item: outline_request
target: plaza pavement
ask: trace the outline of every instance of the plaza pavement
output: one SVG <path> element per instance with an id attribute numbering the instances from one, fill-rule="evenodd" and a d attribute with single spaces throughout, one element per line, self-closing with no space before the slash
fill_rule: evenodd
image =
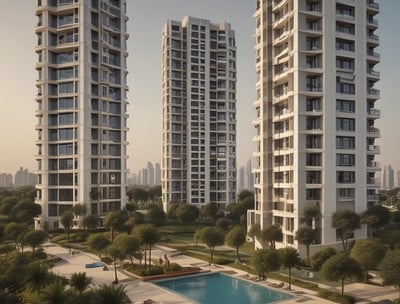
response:
<path id="1" fill-rule="evenodd" d="M 69 249 L 61 247 L 52 243 L 47 243 L 43 246 L 46 253 L 60 257 L 62 260 L 53 267 L 52 271 L 57 274 L 69 278 L 73 273 L 80 272 L 86 272 L 87 276 L 92 277 L 94 285 L 109 284 L 114 281 L 114 270 L 112 266 L 108 266 L 109 271 L 103 271 L 102 267 L 94 268 L 85 268 L 85 264 L 99 261 L 98 257 L 92 254 L 75 250 L 74 254 L 70 253 Z M 126 285 L 126 290 L 129 297 L 133 303 L 187 304 L 196 302 L 157 286 L 149 282 L 144 282 L 125 272 L 118 271 L 118 277 L 120 284 Z M 186 256 L 180 254 L 173 249 L 156 245 L 152 250 L 152 257 L 157 258 L 167 255 L 171 263 L 177 263 L 183 266 L 194 266 L 202 268 L 205 271 L 223 271 L 235 276 L 242 278 L 249 279 L 248 274 L 243 271 L 220 265 L 210 265 L 201 260 Z M 363 303 L 371 301 L 378 301 L 386 299 L 392 300 L 398 297 L 398 292 L 395 288 L 375 286 L 358 283 L 345 285 L 345 292 L 366 300 Z M 292 286 L 291 292 L 295 297 L 291 299 L 279 302 L 286 304 L 304 303 L 309 304 L 325 304 L 334 303 L 315 296 L 315 292 L 295 286 Z M 256 282 L 255 283 L 271 288 L 268 284 L 278 283 L 270 278 L 266 281 Z M 289 291 L 278 288 L 279 291 Z"/>

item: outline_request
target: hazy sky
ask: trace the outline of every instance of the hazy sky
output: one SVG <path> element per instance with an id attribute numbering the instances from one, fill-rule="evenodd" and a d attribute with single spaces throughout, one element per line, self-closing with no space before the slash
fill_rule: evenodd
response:
<path id="1" fill-rule="evenodd" d="M 161 34 L 164 23 L 169 19 L 180 20 L 186 15 L 209 19 L 213 22 L 224 20 L 230 22 L 236 33 L 238 82 L 237 86 L 238 150 L 238 166 L 242 165 L 251 157 L 254 149 L 252 120 L 255 116 L 252 108 L 255 92 L 254 44 L 253 40 L 254 26 L 253 16 L 255 0 L 128 0 L 128 31 L 130 35 L 128 42 L 128 82 L 130 90 L 128 96 L 130 104 L 128 108 L 129 116 L 128 150 L 129 156 L 128 167 L 132 173 L 146 166 L 147 161 L 160 162 L 161 137 Z M 35 140 L 37 135 L 34 129 L 37 120 L 34 115 L 36 108 L 34 98 L 36 93 L 35 82 L 37 75 L 35 70 L 36 56 L 34 50 L 36 40 L 34 29 L 36 23 L 35 10 L 36 1 L 16 0 L 10 1 L 0 0 L 0 83 L 2 93 L 0 99 L 0 172 L 15 173 L 20 165 L 34 171 Z M 381 118 L 376 124 L 381 130 L 382 137 L 376 142 L 381 148 L 380 164 L 390 164 L 396 169 L 400 169 L 400 134 L 400 99 L 396 88 L 400 86 L 400 71 L 400 36 L 398 32 L 400 28 L 400 0 L 379 0 L 381 12 L 378 16 L 379 24 L 380 46 L 377 51 L 381 54 L 381 62 L 376 68 L 381 74 L 381 80 L 376 86 L 381 89 L 381 99 L 375 106 L 381 110 Z"/>

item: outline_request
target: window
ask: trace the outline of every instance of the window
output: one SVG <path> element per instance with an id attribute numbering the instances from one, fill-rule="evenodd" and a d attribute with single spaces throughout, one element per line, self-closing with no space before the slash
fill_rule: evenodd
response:
<path id="1" fill-rule="evenodd" d="M 336 50 L 340 50 L 354 52 L 354 41 L 342 39 L 336 39 Z"/>
<path id="2" fill-rule="evenodd" d="M 308 98 L 306 101 L 306 110 L 309 111 L 319 111 L 321 109 L 320 104 L 320 99 L 316 98 Z"/>
<path id="3" fill-rule="evenodd" d="M 309 166 L 321 166 L 321 154 L 319 153 L 307 153 L 306 156 L 306 165 Z"/>
<path id="4" fill-rule="evenodd" d="M 337 183 L 355 183 L 355 172 L 351 171 L 338 171 L 337 174 Z"/>
<path id="5" fill-rule="evenodd" d="M 342 112 L 350 113 L 354 113 L 355 112 L 355 108 L 354 101 L 350 100 L 336 100 L 336 110 Z"/>
<path id="6" fill-rule="evenodd" d="M 353 154 L 336 154 L 336 165 L 339 166 L 354 166 L 355 164 L 355 155 Z"/>
<path id="7" fill-rule="evenodd" d="M 321 189 L 306 189 L 306 199 L 309 200 L 317 200 L 321 199 Z"/>
<path id="8" fill-rule="evenodd" d="M 68 170 L 73 169 L 73 159 L 71 158 L 69 159 L 60 159 L 59 162 L 59 169 L 62 170 Z"/>
<path id="9" fill-rule="evenodd" d="M 306 148 L 311 149 L 322 148 L 322 136 L 318 135 L 307 135 L 306 140 Z"/>
<path id="10" fill-rule="evenodd" d="M 355 119 L 343 118 L 337 118 L 336 121 L 336 130 L 353 131 L 355 130 Z"/>
<path id="11" fill-rule="evenodd" d="M 336 60 L 336 68 L 340 69 L 351 70 L 353 71 L 354 69 L 354 59 L 341 57 L 337 57 Z"/>
<path id="12" fill-rule="evenodd" d="M 355 149 L 355 138 L 353 137 L 343 137 L 340 136 L 336 137 L 336 148 L 339 149 Z"/>
<path id="13" fill-rule="evenodd" d="M 338 81 L 336 83 L 336 91 L 337 93 L 353 95 L 355 94 L 355 85 L 351 83 L 347 83 Z"/>
<path id="14" fill-rule="evenodd" d="M 355 189 L 353 188 L 340 188 L 337 190 L 337 194 L 339 198 L 347 198 L 354 199 L 355 193 Z"/>
<path id="15" fill-rule="evenodd" d="M 70 82 L 68 83 L 63 83 L 59 85 L 59 93 L 61 94 L 74 93 L 75 91 L 75 87 L 74 83 Z"/>
<path id="16" fill-rule="evenodd" d="M 354 17 L 354 7 L 341 4 L 337 4 L 336 7 L 336 12 L 337 14 L 352 17 Z"/>
<path id="17" fill-rule="evenodd" d="M 336 31 L 342 33 L 350 34 L 354 35 L 354 26 L 353 24 L 345 23 L 338 23 L 340 22 L 336 23 Z"/>

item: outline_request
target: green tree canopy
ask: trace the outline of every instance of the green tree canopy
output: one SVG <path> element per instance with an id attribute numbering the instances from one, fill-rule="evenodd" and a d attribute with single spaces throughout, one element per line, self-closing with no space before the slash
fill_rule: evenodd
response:
<path id="1" fill-rule="evenodd" d="M 73 273 L 70 278 L 69 283 L 69 284 L 78 294 L 82 295 L 85 290 L 89 287 L 93 280 L 92 279 L 92 278 L 87 276 L 85 272 L 80 272 L 76 273 Z"/>
<path id="2" fill-rule="evenodd" d="M 128 219 L 127 213 L 123 211 L 119 210 L 117 211 L 112 211 L 108 213 L 107 214 L 105 218 L 104 225 L 109 228 L 110 228 L 111 236 L 111 242 L 113 242 L 114 238 L 115 231 L 123 231 L 125 227 L 124 225 L 125 223 Z"/>
<path id="3" fill-rule="evenodd" d="M 139 242 L 144 245 L 145 257 L 145 265 L 146 263 L 146 254 L 147 248 L 149 251 L 149 268 L 151 265 L 151 247 L 160 240 L 161 237 L 159 232 L 155 226 L 151 224 L 142 224 L 144 225 L 139 225 L 133 228 L 133 235 L 138 238 Z"/>
<path id="4" fill-rule="evenodd" d="M 213 258 L 215 247 L 224 244 L 224 235 L 222 231 L 214 227 L 205 227 L 203 228 L 202 228 L 200 236 L 201 242 L 205 243 L 210 250 L 210 262 L 213 262 Z"/>
<path id="5" fill-rule="evenodd" d="M 317 238 L 317 234 L 316 230 L 315 230 L 310 227 L 306 226 L 307 227 L 300 227 L 296 232 L 295 238 L 299 243 L 304 245 L 306 246 L 307 264 L 310 265 L 310 246 Z"/>
<path id="6" fill-rule="evenodd" d="M 266 278 L 268 273 L 274 271 L 279 270 L 281 264 L 280 257 L 279 253 L 275 250 L 271 249 L 259 249 L 261 250 L 256 250 L 252 256 L 251 257 L 251 263 L 256 270 L 260 279 L 264 280 Z"/>
<path id="7" fill-rule="evenodd" d="M 94 291 L 94 303 L 99 304 L 127 304 L 132 303 L 127 295 L 125 288 L 126 285 L 108 285 L 104 284 L 97 287 Z"/>
<path id="8" fill-rule="evenodd" d="M 101 260 L 101 254 L 110 244 L 110 240 L 102 234 L 100 233 L 96 233 L 98 234 L 92 234 L 88 237 L 87 242 L 87 246 L 93 250 L 97 251 L 99 257 Z"/>
<path id="9" fill-rule="evenodd" d="M 114 278 L 115 276 L 114 283 L 118 285 L 117 265 L 117 261 L 119 260 L 122 261 L 125 257 L 126 255 L 122 247 L 117 245 L 113 243 L 106 248 L 107 252 L 111 257 L 113 259 L 114 271 Z"/>
<path id="10" fill-rule="evenodd" d="M 362 214 L 362 222 L 366 224 L 370 227 L 375 231 L 381 228 L 382 228 L 389 223 L 391 219 L 391 215 L 389 210 L 385 207 L 381 205 L 374 205 L 370 207 Z"/>
<path id="11" fill-rule="evenodd" d="M 361 239 L 357 240 L 351 250 L 351 255 L 361 266 L 364 272 L 364 278 L 367 283 L 368 280 L 368 271 L 377 267 L 380 262 L 385 254 L 386 249 L 380 240 L 376 239 Z"/>
<path id="12" fill-rule="evenodd" d="M 380 265 L 381 273 L 381 275 L 383 279 L 383 284 L 386 285 L 392 285 L 396 287 L 396 288 L 400 288 L 400 256 L 398 251 L 392 250 L 388 250 L 385 255 Z"/>
<path id="13" fill-rule="evenodd" d="M 319 271 L 324 263 L 331 257 L 335 255 L 336 255 L 337 252 L 334 248 L 330 247 L 325 247 L 311 256 L 311 265 L 314 270 Z"/>
<path id="14" fill-rule="evenodd" d="M 289 291 L 291 288 L 292 268 L 294 267 L 298 267 L 302 265 L 302 262 L 299 255 L 298 251 L 294 248 L 288 247 L 283 248 L 278 250 L 280 257 L 281 265 L 285 270 L 287 267 L 289 274 Z"/>
<path id="15" fill-rule="evenodd" d="M 261 231 L 261 237 L 264 243 L 265 242 L 269 242 L 272 249 L 275 249 L 276 247 L 276 242 L 282 242 L 283 238 L 283 233 L 281 227 L 277 225 L 272 225 L 266 228 Z"/>
<path id="16" fill-rule="evenodd" d="M 239 253 L 239 247 L 245 243 L 246 241 L 246 232 L 244 228 L 240 226 L 235 226 L 226 234 L 225 239 L 227 245 L 232 247 L 235 248 L 236 252 L 236 263 L 241 263 L 241 261 Z"/>
<path id="17" fill-rule="evenodd" d="M 193 222 L 197 219 L 198 219 L 200 211 L 197 207 L 191 204 L 184 203 L 179 205 L 179 206 L 176 210 L 176 215 L 177 219 L 186 225 L 189 223 Z"/>
<path id="18" fill-rule="evenodd" d="M 153 225 L 158 227 L 164 225 L 166 220 L 166 215 L 162 208 L 159 206 L 154 204 L 153 203 L 147 211 L 145 218 L 147 222 L 153 224 Z"/>
<path id="19" fill-rule="evenodd" d="M 128 256 L 130 259 L 132 265 L 133 263 L 133 257 L 137 256 L 138 253 L 140 249 L 140 242 L 138 238 L 134 236 L 126 234 L 120 234 L 115 238 L 114 243 L 122 252 L 124 256 Z"/>
<path id="20" fill-rule="evenodd" d="M 321 276 L 325 279 L 329 281 L 341 281 L 341 291 L 342 297 L 344 294 L 344 281 L 347 279 L 354 279 L 359 280 L 362 276 L 362 269 L 359 263 L 353 258 L 345 253 L 337 253 L 337 254 L 328 259 L 322 266 L 321 271 Z"/>
<path id="21" fill-rule="evenodd" d="M 332 218 L 331 226 L 336 229 L 337 229 L 342 241 L 343 251 L 347 253 L 348 238 L 352 238 L 355 230 L 360 228 L 360 223 L 361 219 L 359 215 L 352 211 L 347 209 L 343 209 L 337 211 L 333 213 Z"/>
<path id="22" fill-rule="evenodd" d="M 48 233 L 46 231 L 38 230 L 34 230 L 28 232 L 24 235 L 25 243 L 32 248 L 33 253 L 34 252 L 36 248 L 42 244 L 46 241 L 48 237 Z"/>
<path id="23" fill-rule="evenodd" d="M 216 218 L 216 214 L 218 210 L 217 204 L 215 203 L 208 203 L 201 207 L 201 213 L 202 217 L 207 218 Z"/>
<path id="24" fill-rule="evenodd" d="M 99 221 L 99 217 L 96 215 L 88 215 L 84 217 L 82 221 L 83 227 L 89 229 L 96 229 L 98 225 Z"/>

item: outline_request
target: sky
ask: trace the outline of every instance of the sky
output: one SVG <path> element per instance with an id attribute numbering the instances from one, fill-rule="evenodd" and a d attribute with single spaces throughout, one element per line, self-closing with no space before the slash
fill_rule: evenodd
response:
<path id="1" fill-rule="evenodd" d="M 231 24 L 236 33 L 237 57 L 237 135 L 238 167 L 245 164 L 255 149 L 252 139 L 255 133 L 252 123 L 255 115 L 252 105 L 255 95 L 255 69 L 254 38 L 255 24 L 252 17 L 256 0 L 127 0 L 128 14 L 129 18 L 128 27 L 129 38 L 128 43 L 128 80 L 129 90 L 128 151 L 128 168 L 132 174 L 146 166 L 147 161 L 160 162 L 161 146 L 161 35 L 163 26 L 168 19 L 181 20 L 185 15 L 208 19 L 213 22 L 225 20 Z M 15 173 L 19 167 L 26 167 L 32 172 L 35 168 L 35 140 L 37 136 L 34 127 L 37 121 L 35 115 L 36 105 L 34 100 L 36 92 L 35 81 L 37 77 L 35 66 L 37 58 L 35 52 L 36 38 L 34 32 L 36 22 L 35 9 L 36 1 L 16 0 L 10 1 L 0 0 L 0 86 L 2 93 L 0 99 L 0 172 Z M 400 13 L 400 0 L 375 0 L 380 4 L 379 25 L 380 46 L 377 50 L 381 55 L 381 63 L 374 69 L 381 72 L 381 80 L 375 86 L 381 90 L 381 98 L 375 106 L 381 110 L 381 119 L 375 124 L 381 131 L 381 138 L 376 141 L 381 148 L 379 159 L 381 166 L 391 164 L 394 169 L 400 169 L 400 133 L 400 102 L 397 89 L 399 85 L 400 61 L 399 55 L 400 43 L 398 11 Z"/>

